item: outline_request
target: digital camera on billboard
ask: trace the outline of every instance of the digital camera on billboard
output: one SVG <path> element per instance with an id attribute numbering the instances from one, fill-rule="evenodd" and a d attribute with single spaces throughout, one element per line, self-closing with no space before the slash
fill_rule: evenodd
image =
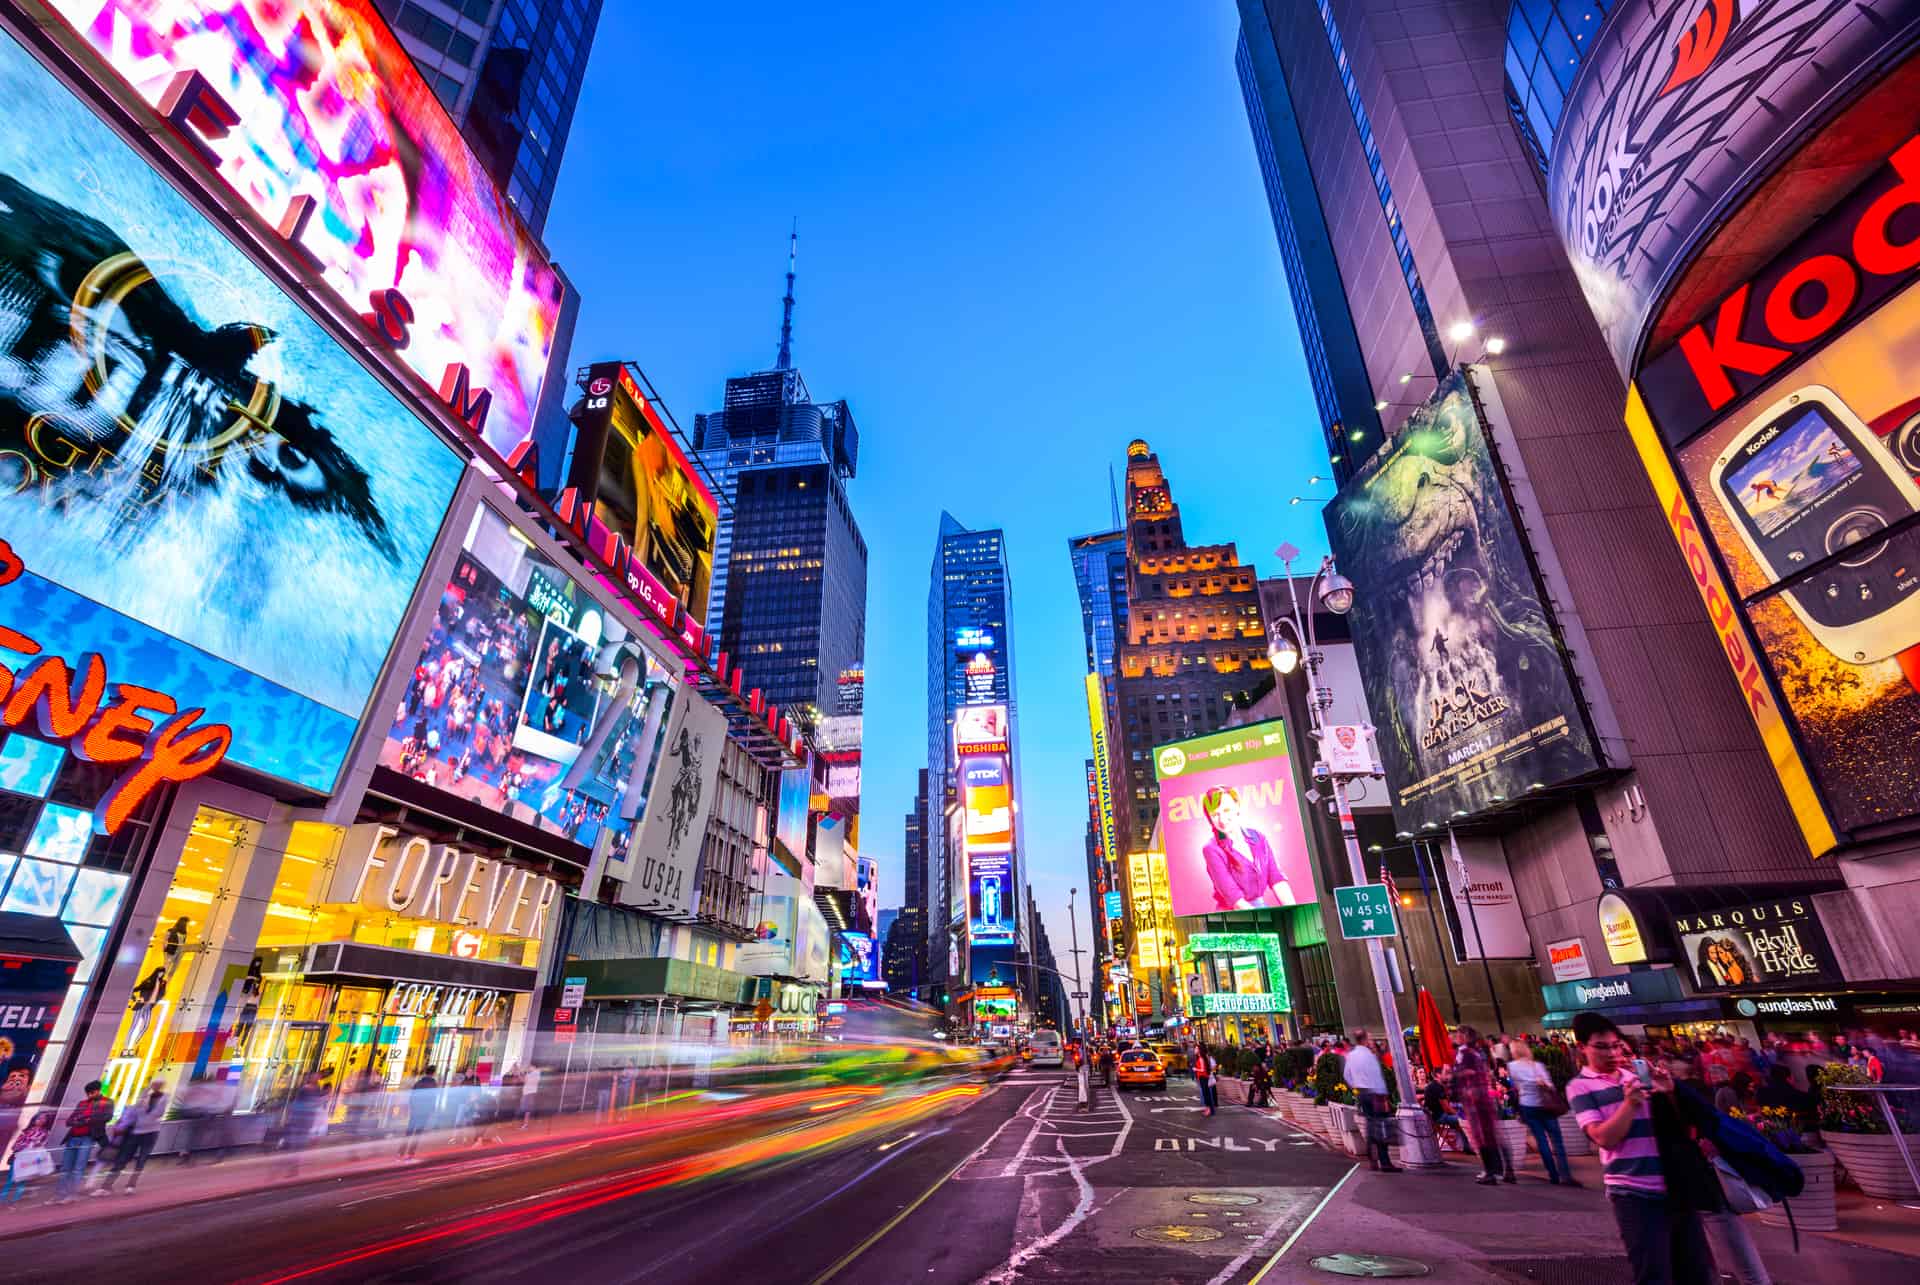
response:
<path id="1" fill-rule="evenodd" d="M 1886 444 L 1828 387 L 1808 384 L 1773 404 L 1727 444 L 1710 468 L 1711 487 L 1770 583 L 1832 559 L 1826 571 L 1788 589 L 1784 597 L 1814 638 L 1834 655 L 1859 664 L 1885 659 L 1905 648 L 1920 631 L 1920 579 L 1881 535 L 1889 526 L 1920 510 L 1920 488 Z"/>

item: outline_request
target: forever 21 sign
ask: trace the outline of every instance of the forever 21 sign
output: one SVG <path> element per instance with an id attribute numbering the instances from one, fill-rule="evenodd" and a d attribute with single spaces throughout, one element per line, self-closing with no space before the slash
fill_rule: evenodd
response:
<path id="1" fill-rule="evenodd" d="M 529 868 L 445 844 L 436 845 L 421 835 L 406 835 L 393 826 L 365 823 L 351 827 L 329 885 L 328 901 L 463 926 L 507 937 L 538 938 L 543 936 L 547 913 L 560 894 L 557 881 Z"/>

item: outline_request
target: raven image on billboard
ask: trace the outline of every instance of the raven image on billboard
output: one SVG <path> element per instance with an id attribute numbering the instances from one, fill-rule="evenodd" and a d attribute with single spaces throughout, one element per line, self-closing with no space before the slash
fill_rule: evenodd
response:
<path id="1" fill-rule="evenodd" d="M 1415 831 L 1495 808 L 1535 787 L 1567 782 L 1601 767 L 1558 636 L 1540 600 L 1538 586 L 1465 375 L 1456 371 L 1407 421 L 1398 437 L 1327 506 L 1326 523 L 1337 566 L 1354 584 L 1353 637 L 1399 829 Z"/>
<path id="2" fill-rule="evenodd" d="M 152 168 L 10 37 L 0 33 L 0 101 L 8 106 L 0 148 L 0 531 L 51 591 L 33 599 L 35 637 L 52 653 L 99 652 L 112 663 L 194 680 L 169 689 L 235 729 L 229 760 L 313 790 L 330 790 L 446 511 L 463 462 Z"/>

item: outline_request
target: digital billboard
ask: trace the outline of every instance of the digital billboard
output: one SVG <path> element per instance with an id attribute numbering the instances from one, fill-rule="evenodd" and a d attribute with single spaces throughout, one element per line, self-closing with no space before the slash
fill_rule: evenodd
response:
<path id="1" fill-rule="evenodd" d="M 1013 847 L 1014 837 L 1012 784 L 1007 756 L 1000 754 L 968 756 L 960 760 L 959 771 L 963 799 L 965 841 L 969 852 L 1008 851 Z"/>
<path id="2" fill-rule="evenodd" d="M 1466 375 L 1456 371 L 1406 420 L 1399 435 L 1341 490 L 1324 512 L 1333 555 L 1356 589 L 1349 622 L 1398 828 L 1413 832 L 1486 811 L 1538 787 L 1560 784 L 1597 770 L 1600 763 L 1555 625 L 1548 614 Z"/>
<path id="3" fill-rule="evenodd" d="M 878 952 L 872 935 L 865 932 L 843 932 L 838 935 L 838 960 L 843 986 L 858 986 L 878 979 L 879 965 Z"/>
<path id="4" fill-rule="evenodd" d="M 1002 704 L 966 705 L 955 711 L 953 737 L 956 756 L 962 757 L 972 754 L 1005 754 L 1010 752 L 1010 734 L 1008 708 Z"/>
<path id="5" fill-rule="evenodd" d="M 969 850 L 966 856 L 969 892 L 969 938 L 974 945 L 1012 942 L 1015 938 L 1018 908 L 1012 877 L 1012 857 L 1010 851 L 980 852 Z"/>
<path id="6" fill-rule="evenodd" d="M 1540 87 L 1557 100 L 1565 89 L 1557 126 L 1540 133 L 1552 139 L 1549 184 L 1551 214 L 1588 301 L 1623 374 L 1631 370 L 1645 332 L 1679 265 L 1699 240 L 1728 219 L 1728 201 L 1775 166 L 1782 151 L 1801 142 L 1806 124 L 1826 116 L 1835 102 L 1857 93 L 1861 75 L 1886 56 L 1890 42 L 1912 38 L 1915 0 L 1860 0 L 1844 3 L 1740 3 L 1733 0 L 1644 0 L 1611 8 L 1600 27 L 1574 33 L 1585 43 L 1572 83 Z M 1816 185 L 1853 162 L 1854 156 L 1830 151 L 1821 158 Z M 1542 57 L 1543 72 L 1557 57 Z"/>
<path id="7" fill-rule="evenodd" d="M 1164 849 L 1172 913 L 1177 916 L 1310 903 L 1317 899 L 1301 810 L 1297 800 L 1282 720 L 1270 720 L 1157 747 L 1153 756 L 1159 788 L 1160 838 Z"/>
<path id="8" fill-rule="evenodd" d="M 811 793 L 811 765 L 804 763 L 800 767 L 785 769 L 781 775 L 774 839 L 794 861 L 803 862 L 807 859 Z"/>
<path id="9" fill-rule="evenodd" d="M 504 455 L 530 436 L 564 292 L 559 277 L 466 145 L 461 134 L 370 0 L 47 0 L 104 66 L 176 127 L 220 185 L 259 216 L 262 234 L 280 237 L 290 259 L 305 260 L 346 309 L 366 322 L 370 336 Z M 35 137 L 13 122 L 23 141 Z"/>
<path id="10" fill-rule="evenodd" d="M 0 101 L 8 106 L 0 141 L 0 466 L 0 531 L 29 569 L 9 607 L 9 623 L 59 655 L 99 654 L 112 671 L 198 706 L 234 732 L 227 760 L 319 792 L 331 790 L 457 483 L 463 462 L 144 161 L 8 36 L 0 33 Z"/>
<path id="11" fill-rule="evenodd" d="M 861 908 L 860 922 L 869 926 L 876 925 L 879 914 L 879 879 L 877 862 L 872 858 L 860 856 L 856 858 L 857 896 L 858 903 Z"/>
<path id="12" fill-rule="evenodd" d="M 1660 501 L 1724 644 L 1725 652 L 1814 856 L 1834 847 L 1845 834 L 1920 817 L 1920 428 L 1920 397 L 1912 378 L 1912 355 L 1920 345 L 1920 135 L 1916 135 L 1805 234 L 1729 293 L 1642 370 L 1626 416 Z"/>
<path id="13" fill-rule="evenodd" d="M 717 502 L 699 472 L 678 445 L 661 416 L 621 362 L 601 362 L 590 366 L 584 376 L 583 397 L 572 414 L 577 433 L 568 480 L 604 526 L 624 539 L 639 564 L 684 603 L 692 618 L 707 619 L 718 511 Z"/>
<path id="14" fill-rule="evenodd" d="M 758 976 L 787 976 L 795 974 L 794 955 L 796 920 L 796 899 L 793 893 L 768 893 L 760 899 L 759 912 L 753 924 L 752 939 L 736 947 L 735 968 L 742 973 Z M 789 881 L 785 886 L 797 888 Z"/>
<path id="15" fill-rule="evenodd" d="M 1144 971 L 1166 967 L 1171 964 L 1175 937 L 1174 912 L 1169 891 L 1168 864 L 1165 854 L 1156 852 L 1133 852 L 1127 858 L 1128 893 L 1132 914 L 1133 946 L 1133 968 Z"/>
<path id="16" fill-rule="evenodd" d="M 484 503 L 474 515 L 399 707 L 391 713 L 378 762 L 427 784 L 590 847 L 603 827 L 613 832 L 612 859 L 621 860 L 630 847 L 632 806 L 622 806 L 652 744 L 642 745 L 648 701 L 669 699 L 665 672 L 583 588 L 568 600 L 569 629 L 533 605 L 569 577 Z"/>

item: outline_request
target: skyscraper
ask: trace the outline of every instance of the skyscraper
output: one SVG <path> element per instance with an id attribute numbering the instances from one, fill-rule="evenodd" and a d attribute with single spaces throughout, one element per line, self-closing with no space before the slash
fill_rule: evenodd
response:
<path id="1" fill-rule="evenodd" d="M 1394 782 L 1397 820 L 1434 832 L 1442 821 L 1413 822 L 1408 798 L 1457 798 L 1450 821 L 1472 825 L 1473 888 L 1492 878 L 1514 888 L 1516 931 L 1502 954 L 1532 957 L 1549 977 L 1554 942 L 1629 963 L 1603 941 L 1602 898 L 1641 897 L 1634 914 L 1661 918 L 1638 884 L 1697 889 L 1807 883 L 1828 876 L 1794 854 L 1800 832 L 1728 669 L 1721 647 L 1622 420 L 1627 392 L 1543 198 L 1539 156 L 1562 128 L 1562 94 L 1593 71 L 1597 35 L 1645 6 L 1443 0 L 1412 7 L 1377 0 L 1240 0 L 1239 73 L 1310 369 L 1326 361 L 1340 406 L 1367 399 L 1397 436 L 1329 446 L 1337 470 L 1398 450 L 1381 470 L 1343 479 L 1342 514 L 1361 512 L 1398 477 L 1429 496 L 1421 514 L 1383 522 L 1418 550 L 1411 572 L 1382 558 L 1369 582 L 1357 556 L 1339 568 L 1356 579 L 1356 622 L 1400 610 L 1410 583 L 1485 584 L 1494 557 L 1447 516 L 1454 539 L 1428 538 L 1419 523 L 1461 508 L 1433 487 L 1445 474 L 1401 426 L 1471 379 L 1473 420 L 1487 425 L 1484 475 L 1498 480 L 1470 529 L 1511 522 L 1537 595 L 1550 666 L 1515 666 L 1512 688 L 1566 668 L 1574 697 L 1554 712 L 1589 721 L 1605 773 L 1528 786 L 1524 808 L 1502 791 L 1482 805 L 1451 771 Z M 1449 663 L 1436 643 L 1363 663 L 1373 724 L 1435 730 L 1434 676 Z M 1510 618 L 1464 594 L 1455 600 L 1495 636 Z M 1664 153 L 1663 182 L 1676 192 L 1693 182 Z M 1425 755 L 1437 741 L 1399 735 L 1394 743 Z M 1385 631 L 1356 627 L 1356 641 L 1379 642 Z M 1631 182 L 1609 169 L 1607 192 Z"/>
<path id="2" fill-rule="evenodd" d="M 721 500 L 707 628 L 723 649 L 744 662 L 767 696 L 813 732 L 828 715 L 857 718 L 864 661 L 867 549 L 850 506 L 847 484 L 855 474 L 859 438 L 846 402 L 814 403 L 799 371 L 791 367 L 792 253 L 778 361 L 773 369 L 727 380 L 723 410 L 695 415 L 693 445 Z"/>
<path id="3" fill-rule="evenodd" d="M 1100 962 L 1109 952 L 1105 893 L 1119 887 L 1121 854 L 1104 852 L 1102 782 L 1112 785 L 1111 745 L 1103 729 L 1112 725 L 1113 677 L 1118 645 L 1127 630 L 1127 563 L 1125 530 L 1118 529 L 1069 539 L 1068 543 L 1081 610 L 1089 687 L 1089 717 L 1093 752 L 1101 756 L 1101 761 L 1087 760 L 1088 816 L 1086 835 L 1086 860 L 1090 938 L 1094 966 L 1092 994 L 1099 995 Z M 1096 727 L 1093 701 L 1099 702 Z M 1089 1010 L 1100 1011 L 1096 1003 Z"/>
<path id="4" fill-rule="evenodd" d="M 947 906 L 931 905 L 929 951 L 945 955 L 950 932 L 979 926 L 983 911 L 978 903 L 983 891 L 989 895 L 991 918 L 1006 925 L 1010 940 L 968 944 L 960 959 L 970 978 L 1011 957 L 1024 923 L 1018 815 L 1018 716 L 1012 685 L 1011 584 L 1003 531 L 997 528 L 970 529 L 943 511 L 931 570 L 927 638 L 927 797 L 930 811 L 936 800 L 954 800 L 968 813 L 968 800 L 960 797 L 954 736 L 956 717 L 967 707 L 1001 707 L 1005 713 L 997 790 L 1003 792 L 1012 848 L 991 885 L 973 878 L 964 848 L 973 838 L 957 846 L 951 833 L 931 825 L 926 833 L 931 886 L 942 883 L 948 891 Z M 957 991 L 961 979 L 949 979 Z M 1003 964 L 1000 977 L 1011 976 Z"/>
<path id="5" fill-rule="evenodd" d="M 601 0 L 376 0 L 379 7 L 489 173 L 537 236 L 542 232 L 601 11 Z"/>

